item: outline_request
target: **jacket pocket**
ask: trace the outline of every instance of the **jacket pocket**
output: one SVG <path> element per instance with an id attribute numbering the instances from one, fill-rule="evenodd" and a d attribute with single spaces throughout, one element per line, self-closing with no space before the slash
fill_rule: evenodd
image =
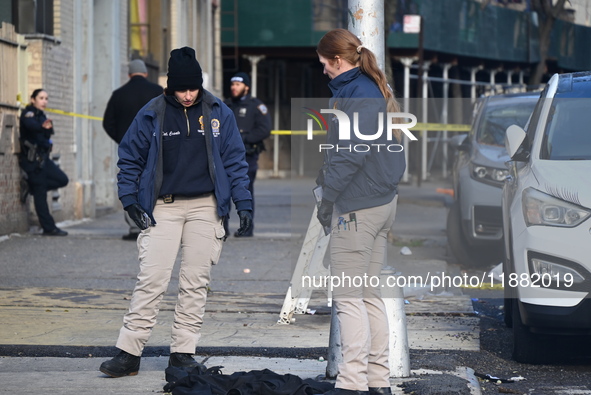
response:
<path id="1" fill-rule="evenodd" d="M 211 263 L 214 265 L 218 263 L 221 254 L 223 241 L 225 236 L 225 231 L 223 225 L 219 225 L 215 227 L 215 236 L 212 241 L 211 258 Z"/>

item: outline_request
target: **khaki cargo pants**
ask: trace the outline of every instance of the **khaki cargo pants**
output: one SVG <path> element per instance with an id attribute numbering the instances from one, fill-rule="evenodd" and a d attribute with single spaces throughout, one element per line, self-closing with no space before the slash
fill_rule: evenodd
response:
<path id="1" fill-rule="evenodd" d="M 389 348 L 389 332 L 388 319 L 384 303 L 381 297 L 381 287 L 376 285 L 386 258 L 387 235 L 395 217 L 398 195 L 389 204 L 342 214 L 333 213 L 330 252 L 331 284 L 340 286 L 333 288 L 333 300 L 340 326 L 343 361 L 340 365 L 335 387 L 352 390 L 368 391 L 368 387 L 390 387 L 389 378 L 390 374 L 388 358 Z M 356 221 L 350 221 L 352 213 Z"/>
<path id="2" fill-rule="evenodd" d="M 200 330 L 203 320 L 208 285 L 210 281 L 210 272 L 212 264 L 216 264 L 219 258 L 225 233 L 221 218 L 217 215 L 216 200 L 213 193 L 195 198 L 176 198 L 173 203 L 165 203 L 159 198 L 153 213 L 157 224 L 141 232 L 137 241 L 139 253 L 140 271 L 131 299 L 129 311 L 125 314 L 116 347 L 136 356 L 140 356 L 155 324 L 161 301 L 168 286 L 179 248 L 181 248 L 181 258 L 178 297 L 174 314 L 170 352 L 194 354 L 200 335 Z"/>

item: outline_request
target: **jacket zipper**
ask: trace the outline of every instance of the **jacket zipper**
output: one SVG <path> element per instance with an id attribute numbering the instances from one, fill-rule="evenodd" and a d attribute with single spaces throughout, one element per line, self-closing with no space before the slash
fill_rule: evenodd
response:
<path id="1" fill-rule="evenodd" d="M 187 114 L 187 110 L 188 109 L 184 108 L 184 113 L 186 118 L 187 124 L 187 128 L 188 132 L 187 135 L 189 138 L 190 134 L 190 126 L 189 119 Z"/>

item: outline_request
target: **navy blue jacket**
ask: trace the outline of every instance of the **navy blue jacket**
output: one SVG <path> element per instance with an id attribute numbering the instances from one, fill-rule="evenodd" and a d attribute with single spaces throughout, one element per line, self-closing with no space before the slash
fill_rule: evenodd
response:
<path id="1" fill-rule="evenodd" d="M 151 101 L 139 111 L 119 146 L 118 196 L 124 207 L 138 202 L 156 224 L 152 212 L 159 194 L 163 175 L 162 146 L 163 120 L 167 106 L 164 96 L 161 95 Z M 209 171 L 214 184 L 218 216 L 225 217 L 229 212 L 231 198 L 234 202 L 237 211 L 252 210 L 252 197 L 248 190 L 249 180 L 247 176 L 248 165 L 245 160 L 245 150 L 232 111 L 220 100 L 207 91 L 202 91 L 203 115 Z"/>
<path id="2" fill-rule="evenodd" d="M 326 151 L 324 167 L 323 197 L 335 203 L 337 210 L 341 213 L 388 204 L 395 196 L 398 184 L 404 172 L 406 165 L 403 152 L 389 152 L 386 147 L 398 143 L 395 137 L 391 140 L 387 140 L 386 125 L 386 102 L 376 83 L 356 67 L 334 78 L 329 84 L 333 96 L 330 101 L 329 109 L 336 109 L 345 112 L 349 117 L 351 128 L 351 140 L 339 140 L 338 123 L 335 117 L 328 113 L 330 120 L 328 129 L 327 143 L 348 149 L 330 150 Z M 383 113 L 383 128 L 381 136 L 373 140 L 363 140 L 358 138 L 353 131 L 354 125 L 354 113 L 358 114 L 358 123 L 359 132 L 364 135 L 375 135 L 379 128 L 379 112 Z M 379 149 L 374 144 L 383 144 Z M 367 145 L 371 148 L 365 152 Z M 392 150 L 399 149 L 393 146 Z"/>
<path id="3" fill-rule="evenodd" d="M 42 151 L 48 151 L 51 147 L 50 137 L 54 134 L 53 128 L 47 129 L 43 128 L 42 125 L 47 119 L 47 117 L 43 111 L 38 109 L 32 105 L 27 105 L 22 111 L 20 118 L 20 139 L 23 144 L 25 140 L 35 145 Z"/>

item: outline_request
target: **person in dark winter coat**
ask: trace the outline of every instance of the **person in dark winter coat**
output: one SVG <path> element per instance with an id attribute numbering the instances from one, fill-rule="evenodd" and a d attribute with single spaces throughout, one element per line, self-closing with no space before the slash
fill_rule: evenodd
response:
<path id="1" fill-rule="evenodd" d="M 65 236 L 69 233 L 58 228 L 50 212 L 47 200 L 47 192 L 66 186 L 69 181 L 67 175 L 51 160 L 50 155 L 52 148 L 52 142 L 51 137 L 54 133 L 52 121 L 46 117 L 44 111 L 48 102 L 48 93 L 42 89 L 36 89 L 31 96 L 31 103 L 22 112 L 20 118 L 20 137 L 21 151 L 19 159 L 19 164 L 24 173 L 21 183 L 21 200 L 24 204 L 29 193 L 33 195 L 35 208 L 39 222 L 43 230 L 43 235 L 50 236 Z"/>
<path id="2" fill-rule="evenodd" d="M 224 103 L 202 87 L 202 71 L 192 48 L 184 47 L 172 51 L 169 59 L 167 87 L 164 94 L 153 99 L 139 111 L 119 146 L 118 194 L 124 208 L 141 230 L 137 243 L 139 251 L 140 271 L 116 346 L 120 351 L 114 358 L 101 364 L 100 371 L 112 377 L 119 377 L 138 374 L 142 352 L 155 324 L 160 304 L 169 283 L 180 246 L 181 252 L 178 298 L 172 327 L 169 366 L 191 369 L 199 365 L 193 358 L 200 335 L 212 265 L 217 264 L 226 235 L 223 224 L 233 199 L 240 221 L 239 233 L 249 232 L 252 225 L 252 200 L 249 190 L 244 147 L 232 112 Z"/>
<path id="3" fill-rule="evenodd" d="M 151 82 L 147 79 L 148 73 L 145 63 L 140 59 L 135 59 L 130 62 L 128 71 L 129 81 L 119 88 L 114 90 L 107 104 L 103 119 L 103 127 L 109 136 L 118 144 L 120 143 L 139 110 L 153 98 L 163 93 L 163 88 L 159 85 Z"/>
<path id="4" fill-rule="evenodd" d="M 389 360 L 389 334 L 388 319 L 379 284 L 381 271 L 386 259 L 387 235 L 394 220 L 397 204 L 397 187 L 406 165 L 403 151 L 395 149 L 391 151 L 385 148 L 388 144 L 400 142 L 400 129 L 390 135 L 383 133 L 387 113 L 400 113 L 398 105 L 382 71 L 378 68 L 375 56 L 353 33 L 343 29 L 335 29 L 325 34 L 317 46 L 317 54 L 326 74 L 330 78 L 329 87 L 333 94 L 329 104 L 329 109 L 338 110 L 347 115 L 350 123 L 344 118 L 333 117 L 327 130 L 327 141 L 336 147 L 357 146 L 372 148 L 327 150 L 323 166 L 317 182 L 322 186 L 322 198 L 317 214 L 319 222 L 330 231 L 331 278 L 344 279 L 333 288 L 333 301 L 340 327 L 343 361 L 339 365 L 335 389 L 326 393 L 332 395 L 376 395 L 391 394 Z M 345 128 L 342 136 L 340 128 Z"/>
<path id="5" fill-rule="evenodd" d="M 153 98 L 163 93 L 163 88 L 159 85 L 151 82 L 147 79 L 148 73 L 145 63 L 140 59 L 134 59 L 129 64 L 129 81 L 125 84 L 113 92 L 107 104 L 103 119 L 103 127 L 109 136 L 118 144 L 120 143 L 139 110 Z M 125 219 L 129 226 L 129 233 L 121 238 L 125 240 L 136 240 L 140 232 L 140 230 L 125 211 Z"/>
<path id="6" fill-rule="evenodd" d="M 258 164 L 259 154 L 265 149 L 264 140 L 270 136 L 271 130 L 271 120 L 266 105 L 260 100 L 251 96 L 249 92 L 251 83 L 248 74 L 243 72 L 239 72 L 231 78 L 231 98 L 226 100 L 226 104 L 231 108 L 234 113 L 246 151 L 246 160 L 249 166 L 248 176 L 250 181 L 249 189 L 253 198 L 253 210 L 254 208 L 254 185 L 258 168 Z M 235 232 L 234 237 L 250 237 L 254 235 L 252 231 L 241 236 Z"/>

